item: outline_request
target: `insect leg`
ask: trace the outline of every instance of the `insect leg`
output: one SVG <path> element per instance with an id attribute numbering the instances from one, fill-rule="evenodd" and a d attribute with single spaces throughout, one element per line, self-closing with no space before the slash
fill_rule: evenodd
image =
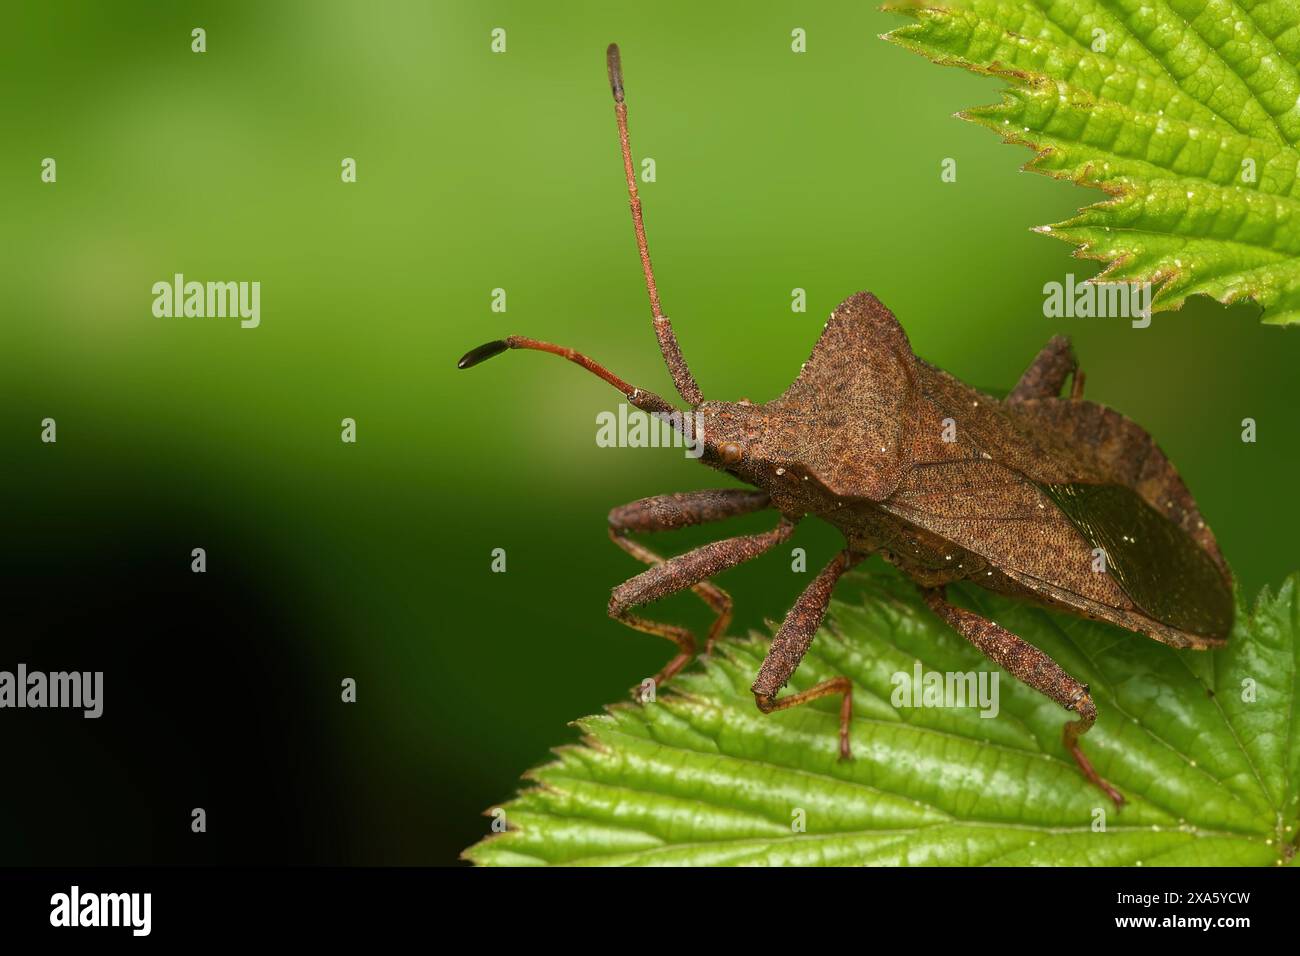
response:
<path id="1" fill-rule="evenodd" d="M 1063 742 L 1088 780 L 1108 795 L 1121 808 L 1125 801 L 1117 789 L 1098 774 L 1082 751 L 1077 739 L 1093 727 L 1098 712 L 1086 686 L 1071 676 L 1045 653 L 999 625 L 971 611 L 955 606 L 947 601 L 944 588 L 920 588 L 925 601 L 935 613 L 991 660 L 1019 680 L 1077 714 L 1079 720 L 1067 722 L 1063 731 Z"/>
<path id="2" fill-rule="evenodd" d="M 1058 397 L 1066 378 L 1072 376 L 1072 399 L 1082 398 L 1084 375 L 1080 372 L 1068 336 L 1056 335 L 1048 342 L 1025 371 L 1017 384 L 1007 398 L 1008 403 L 1030 399 Z"/>
<path id="3" fill-rule="evenodd" d="M 692 632 L 684 627 L 653 621 L 631 614 L 631 608 L 658 600 L 695 585 L 721 571 L 757 557 L 788 538 L 794 529 L 794 523 L 783 517 L 776 528 L 768 532 L 710 543 L 656 565 L 613 589 L 608 608 L 609 615 L 635 629 L 667 638 L 678 645 L 679 652 L 654 679 L 656 685 L 666 682 L 696 655 L 696 643 Z"/>
<path id="4" fill-rule="evenodd" d="M 610 539 L 621 549 L 646 564 L 661 565 L 666 561 L 662 556 L 627 536 L 629 532 L 657 532 L 721 520 L 767 508 L 771 501 L 766 493 L 744 489 L 723 489 L 656 496 L 639 500 L 611 510 L 608 518 Z M 690 588 L 717 614 L 706 639 L 705 654 L 711 653 L 714 644 L 725 632 L 732 616 L 732 602 L 728 593 L 707 579 Z"/>
<path id="5" fill-rule="evenodd" d="M 778 699 L 777 694 L 797 669 L 823 619 L 834 587 L 841 575 L 863 558 L 847 550 L 837 555 L 808 586 L 788 613 L 776 635 L 751 689 L 758 707 L 763 713 L 772 713 L 835 694 L 842 695 L 840 719 L 840 759 L 850 758 L 849 729 L 852 711 L 852 685 L 847 677 L 840 676 L 819 683 L 807 690 Z"/>

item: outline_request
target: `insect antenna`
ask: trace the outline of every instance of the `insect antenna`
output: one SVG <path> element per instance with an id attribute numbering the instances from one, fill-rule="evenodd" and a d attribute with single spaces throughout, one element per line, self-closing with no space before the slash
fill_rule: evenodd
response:
<path id="1" fill-rule="evenodd" d="M 624 86 L 619 48 L 617 44 L 609 44 L 606 56 L 609 81 L 614 99 L 617 124 L 636 239 L 651 307 L 653 327 L 662 353 L 678 393 L 691 406 L 698 406 L 703 399 L 699 388 L 683 357 L 670 320 L 662 312 L 655 278 L 649 253 L 630 144 Z"/>
<path id="2" fill-rule="evenodd" d="M 458 362 L 458 369 L 467 369 L 511 349 L 535 350 L 559 356 L 580 366 L 621 391 L 633 405 L 645 411 L 667 415 L 680 414 L 676 408 L 664 399 L 652 392 L 631 385 L 591 358 L 573 349 L 521 336 L 510 336 L 505 339 L 488 342 L 467 352 Z"/>

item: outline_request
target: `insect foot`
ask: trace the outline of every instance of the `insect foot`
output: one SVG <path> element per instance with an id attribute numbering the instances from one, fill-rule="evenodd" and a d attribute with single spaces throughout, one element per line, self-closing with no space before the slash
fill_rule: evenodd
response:
<path id="1" fill-rule="evenodd" d="M 1075 700 L 1066 705 L 1066 709 L 1075 711 L 1079 716 L 1078 720 L 1067 723 L 1063 730 L 1063 743 L 1070 752 L 1082 772 L 1091 783 L 1106 793 L 1119 809 L 1125 805 L 1126 801 L 1122 794 L 1110 783 L 1098 774 L 1080 747 L 1077 739 L 1091 728 L 1097 717 L 1097 709 L 1090 695 L 1087 685 L 1081 685 Z"/>
<path id="2" fill-rule="evenodd" d="M 839 728 L 839 760 L 844 761 L 851 760 L 850 731 L 852 716 L 852 682 L 846 677 L 835 677 L 817 684 L 808 690 L 779 699 L 775 695 L 754 691 L 756 706 L 765 714 L 769 714 L 813 701 L 825 696 L 842 695 Z"/>

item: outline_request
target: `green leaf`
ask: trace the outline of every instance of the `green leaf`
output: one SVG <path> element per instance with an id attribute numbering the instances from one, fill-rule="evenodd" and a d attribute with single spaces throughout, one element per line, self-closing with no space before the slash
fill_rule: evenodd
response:
<path id="1" fill-rule="evenodd" d="M 1105 190 L 1112 198 L 1084 209 L 1075 218 L 1040 230 L 1080 246 L 1075 255 L 1108 263 L 1099 280 L 1158 283 L 1153 308 L 1180 308 L 1188 295 L 1207 294 L 1227 303 L 1249 297 L 1264 307 L 1264 322 L 1284 324 L 1300 321 L 1300 87 L 1300 0 L 940 0 L 934 3 L 902 3 L 886 7 L 916 19 L 884 37 L 938 61 L 1009 79 L 1002 103 L 959 114 L 1039 153 L 1025 168 Z"/>
<path id="2" fill-rule="evenodd" d="M 1101 716 L 1083 742 L 1094 763 L 1130 800 L 1121 811 L 1084 780 L 1060 742 L 1062 726 L 1072 715 L 1005 674 L 999 674 L 998 716 L 984 719 L 974 708 L 904 708 L 891 704 L 895 674 L 912 674 L 917 662 L 928 672 L 997 671 L 926 609 L 911 585 L 889 570 L 844 578 L 823 628 L 790 686 L 795 691 L 838 673 L 854 682 L 853 761 L 837 760 L 838 701 L 830 699 L 765 717 L 747 692 L 767 646 L 758 636 L 725 641 L 712 661 L 689 669 L 654 704 L 621 705 L 578 722 L 584 741 L 556 750 L 559 759 L 528 774 L 535 785 L 503 807 L 508 829 L 468 849 L 465 856 L 479 864 L 1035 864 L 1276 865 L 1294 861 L 1300 800 L 1300 716 L 1294 707 L 1300 670 L 1300 573 L 1288 579 L 1277 595 L 1262 594 L 1252 615 L 1242 610 L 1228 648 L 1214 652 L 1178 651 L 1104 624 L 1065 618 L 975 589 L 953 588 L 957 597 L 1042 648 L 1092 688 Z M 806 830 L 793 830 L 801 810 Z M 1104 813 L 1105 832 L 1093 829 Z"/>

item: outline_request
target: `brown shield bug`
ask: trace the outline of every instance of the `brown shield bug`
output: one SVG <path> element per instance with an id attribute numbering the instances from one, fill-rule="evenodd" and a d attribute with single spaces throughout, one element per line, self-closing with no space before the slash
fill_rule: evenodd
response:
<path id="1" fill-rule="evenodd" d="M 1042 652 L 997 624 L 946 600 L 945 585 L 959 580 L 1117 626 L 1184 649 L 1222 646 L 1232 629 L 1234 602 L 1230 572 L 1207 525 L 1175 469 L 1142 428 L 1108 408 L 1082 399 L 1083 379 L 1066 337 L 1051 339 L 1005 399 L 992 398 L 918 358 L 894 315 L 870 293 L 855 294 L 835 309 L 796 381 L 778 399 L 762 404 L 705 401 L 680 351 L 670 320 L 661 311 L 635 181 L 618 47 L 610 45 L 607 60 L 633 221 L 659 346 L 678 392 L 695 414 L 683 415 L 664 398 L 632 386 L 575 350 L 517 336 L 485 344 L 463 356 L 458 367 L 467 368 L 508 349 L 533 349 L 562 356 L 604 379 L 641 410 L 662 416 L 702 449 L 701 461 L 753 487 L 654 496 L 612 510 L 608 530 L 615 545 L 652 567 L 614 589 L 607 611 L 630 627 L 674 641 L 679 651 L 654 680 L 667 681 L 695 656 L 698 644 L 689 629 L 636 616 L 632 610 L 689 587 L 717 613 L 704 649 L 724 634 L 731 617 L 730 597 L 708 579 L 787 541 L 798 521 L 814 515 L 841 530 L 847 545 L 814 579 L 789 611 L 751 688 L 759 708 L 767 714 L 831 695 L 841 695 L 840 753 L 848 758 L 852 684 L 841 676 L 788 696 L 778 697 L 809 647 L 840 575 L 872 554 L 880 554 L 916 583 L 930 608 L 992 661 L 1079 717 L 1064 726 L 1063 741 L 1086 777 L 1122 806 L 1123 796 L 1094 770 L 1078 743 L 1098 716 L 1088 689 Z M 779 516 L 772 531 L 715 542 L 666 560 L 630 536 L 635 533 L 664 531 L 769 509 Z M 1058 397 L 1068 378 L 1072 394 Z"/>

